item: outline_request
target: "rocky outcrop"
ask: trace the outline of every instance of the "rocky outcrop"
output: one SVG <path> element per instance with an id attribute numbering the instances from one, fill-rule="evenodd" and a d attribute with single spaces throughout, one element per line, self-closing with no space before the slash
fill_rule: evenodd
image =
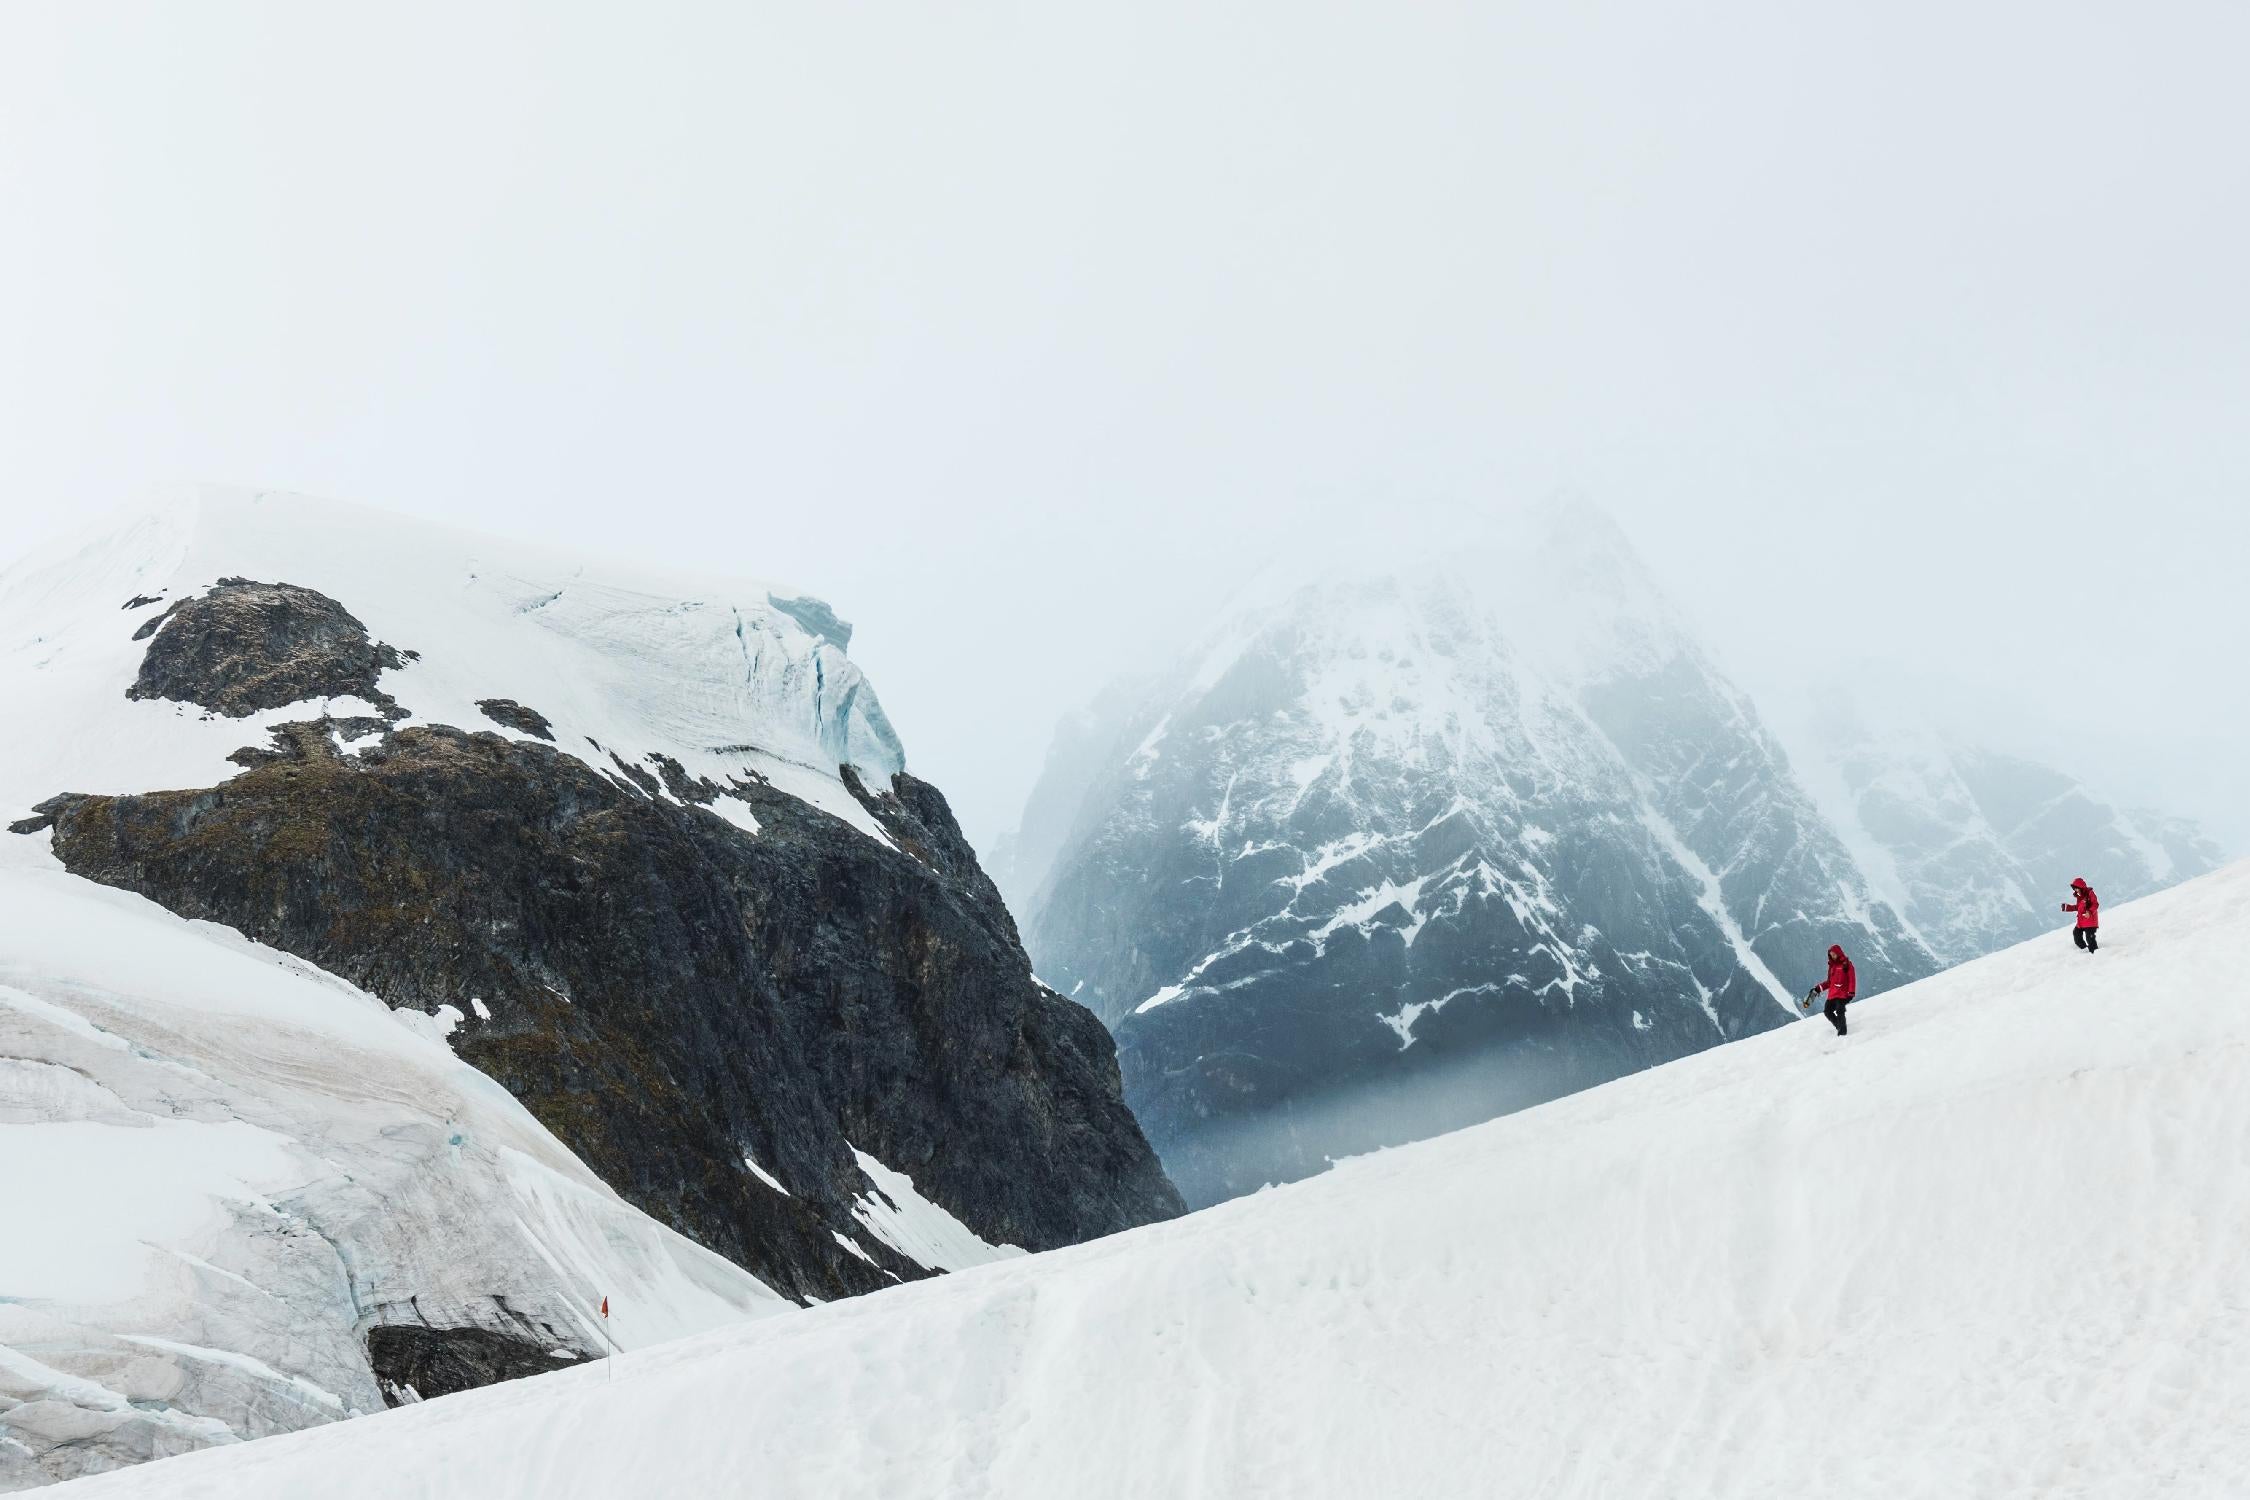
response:
<path id="1" fill-rule="evenodd" d="M 138 628 L 134 639 L 153 638 L 127 697 L 192 703 L 224 716 L 241 717 L 315 698 L 355 696 L 392 713 L 396 704 L 376 686 L 382 672 L 403 665 L 405 658 L 391 646 L 372 641 L 364 627 L 341 604 L 311 589 L 232 577 L 219 580 L 207 593 L 179 601 Z"/>
<path id="2" fill-rule="evenodd" d="M 256 738 L 227 756 L 243 773 L 207 787 L 84 797 L 58 787 L 16 831 L 52 831 L 52 850 L 72 873 L 148 896 L 176 913 L 226 925 L 430 1017 L 458 1054 L 501 1083 L 628 1200 L 793 1298 L 825 1300 L 929 1272 L 871 1225 L 871 1158 L 991 1245 L 1049 1249 L 1179 1212 L 1181 1204 L 1124 1104 L 1112 1043 L 1099 1023 L 1034 980 L 1011 918 L 935 788 L 908 775 L 872 692 L 840 652 L 850 630 L 821 600 L 759 593 L 763 609 L 657 597 L 569 573 L 545 587 L 475 562 L 443 596 L 468 610 L 420 645 L 471 653 L 417 679 L 418 654 L 377 641 L 337 591 L 235 576 L 181 587 L 133 633 L 148 645 L 125 697 L 191 704 L 215 718 L 263 717 Z M 491 725 L 408 724 L 407 683 L 570 682 L 575 707 L 610 689 L 602 736 L 646 733 L 640 746 L 600 744 L 519 699 L 437 689 Z M 424 570 L 452 538 L 400 544 L 395 569 Z M 297 538 L 247 530 L 230 545 L 264 558 Z M 305 558 L 334 558 L 334 538 L 306 536 Z M 478 588 L 519 601 L 493 611 Z"/>
<path id="3" fill-rule="evenodd" d="M 1124 1106 L 1109 1040 L 1095 1019 L 1032 980 L 1009 918 L 934 789 L 908 776 L 865 800 L 899 845 L 887 848 L 829 815 L 751 780 L 738 785 L 760 828 L 754 837 L 715 814 L 538 745 L 444 727 L 407 727 L 357 756 L 338 753 L 326 725 L 287 725 L 263 762 L 219 788 L 49 802 L 56 852 L 69 869 L 297 954 L 402 1006 L 457 1013 L 456 1051 L 501 1082 L 630 1201 L 793 1296 L 831 1298 L 925 1271 L 856 1227 L 851 1207 L 870 1188 L 851 1153 L 855 1146 L 905 1174 L 988 1241 L 1046 1249 L 1164 1216 L 1180 1206 Z"/>
<path id="4" fill-rule="evenodd" d="M 370 1328 L 367 1338 L 368 1361 L 387 1405 L 394 1407 L 554 1370 L 584 1357 L 576 1350 L 556 1344 L 552 1336 L 539 1338 L 476 1327 L 437 1328 L 413 1324 L 389 1324 Z"/>
<path id="5" fill-rule="evenodd" d="M 554 739 L 551 722 L 536 710 L 507 699 L 485 699 L 478 702 L 477 707 L 490 721 L 552 743 Z"/>

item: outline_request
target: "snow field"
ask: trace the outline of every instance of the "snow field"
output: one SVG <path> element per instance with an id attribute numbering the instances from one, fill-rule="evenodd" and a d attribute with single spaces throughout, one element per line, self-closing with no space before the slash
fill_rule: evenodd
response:
<path id="1" fill-rule="evenodd" d="M 0 837 L 0 1440 L 0 1489 L 52 1474 L 322 1423 L 384 1406 L 362 1348 L 366 1326 L 384 1320 L 510 1326 L 511 1315 L 584 1352 L 660 1342 L 792 1306 L 739 1269 L 659 1225 L 620 1199 L 492 1080 L 452 1056 L 426 1015 L 393 1012 L 366 992 L 215 925 L 185 921 L 136 896 L 89 884 L 55 869 L 45 835 Z M 593 1312 L 604 1294 L 618 1309 L 605 1330 Z"/>
<path id="2" fill-rule="evenodd" d="M 740 1493 L 776 1496 L 1488 1496 L 1681 1497 L 2242 1496 L 2250 1487 L 2250 1018 L 2238 973 L 2250 935 L 2250 865 L 2112 911 L 2101 956 L 2079 956 L 2061 932 L 1855 1006 L 1848 1040 L 1816 1019 L 1164 1225 L 628 1354 L 616 1361 L 85 1481 L 86 1497 L 542 1497 Z"/>

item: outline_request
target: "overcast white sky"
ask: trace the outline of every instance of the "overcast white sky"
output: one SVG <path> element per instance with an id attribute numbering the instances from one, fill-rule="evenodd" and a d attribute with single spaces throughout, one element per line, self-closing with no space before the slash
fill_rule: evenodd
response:
<path id="1" fill-rule="evenodd" d="M 1612 509 L 1751 687 L 1881 666 L 1987 715 L 1991 732 L 2125 794 L 2200 815 L 2248 847 L 2250 367 L 2250 8 L 2237 3 L 1616 3 L 646 4 L 0 4 L 0 553 L 166 481 L 206 479 L 323 493 L 650 558 L 729 564 L 821 592 L 861 627 L 856 644 L 922 773 L 944 785 L 980 842 L 1012 823 L 1058 713 L 1203 611 L 1275 536 L 1369 507 L 1493 507 L 1573 489 Z"/>

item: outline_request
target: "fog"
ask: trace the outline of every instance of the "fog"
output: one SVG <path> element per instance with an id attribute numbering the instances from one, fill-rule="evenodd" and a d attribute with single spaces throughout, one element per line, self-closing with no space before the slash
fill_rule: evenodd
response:
<path id="1" fill-rule="evenodd" d="M 1909 683 L 1963 727 L 2250 843 L 2243 579 L 2250 495 L 2250 10 L 2231 3 L 1580 4 L 632 5 L 13 4 L 0 21 L 0 555 L 171 481 L 212 480 L 338 496 L 640 558 L 730 566 L 822 593 L 844 614 L 917 770 L 945 787 L 980 843 L 1013 824 L 1059 713 L 1202 620 L 1246 569 L 1348 517 L 1491 511 L 1572 491 L 1613 511 L 1731 669 L 1758 691 L 1866 674 Z"/>

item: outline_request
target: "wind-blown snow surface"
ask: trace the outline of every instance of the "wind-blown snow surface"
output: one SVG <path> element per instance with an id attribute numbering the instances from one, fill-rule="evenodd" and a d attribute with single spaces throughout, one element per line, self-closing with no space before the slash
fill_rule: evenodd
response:
<path id="1" fill-rule="evenodd" d="M 194 1455 L 85 1483 L 95 1497 L 538 1497 L 732 1493 L 835 1497 L 1119 1495 L 1685 1497 L 2242 1496 L 2250 1485 L 2250 1016 L 2239 975 L 2250 932 L 2250 865 L 2109 912 L 2107 945 L 2091 960 L 2054 935 L 1861 1003 L 1841 1043 L 1817 1020 L 1754 1037 L 1461 1133 L 1344 1164 L 1325 1176 L 1075 1249 L 995 1265 L 578 1369 L 267 1442 Z"/>
<path id="2" fill-rule="evenodd" d="M 753 1278 L 626 1205 L 501 1088 L 371 995 L 222 928 L 183 920 L 138 897 L 79 881 L 44 862 L 44 839 L 0 838 L 0 1490 L 384 1408 L 362 1342 L 373 1324 L 497 1328 L 580 1359 L 790 1308 Z M 604 1327 L 595 1310 L 607 1295 L 615 1314 Z"/>

